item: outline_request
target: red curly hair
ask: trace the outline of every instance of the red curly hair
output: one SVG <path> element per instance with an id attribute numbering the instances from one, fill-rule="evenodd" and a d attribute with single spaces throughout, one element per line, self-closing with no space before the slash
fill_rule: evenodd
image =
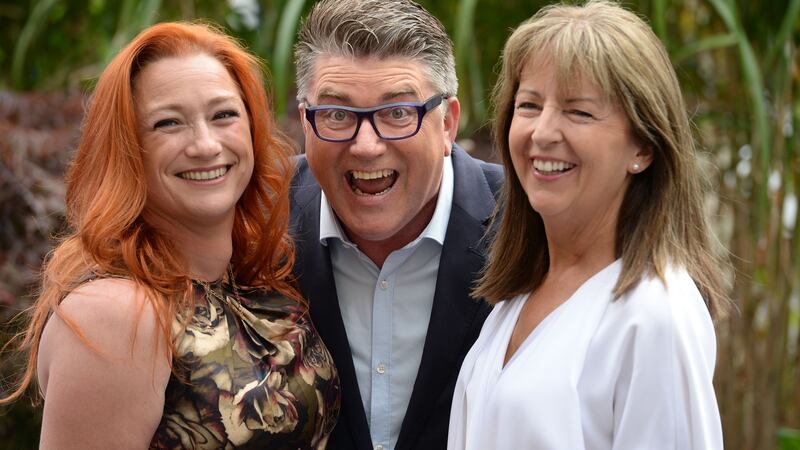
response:
<path id="1" fill-rule="evenodd" d="M 208 24 L 174 22 L 157 24 L 143 31 L 115 56 L 100 76 L 83 122 L 81 139 L 75 156 L 66 174 L 66 214 L 68 233 L 48 256 L 43 268 L 41 293 L 29 311 L 30 321 L 17 347 L 27 352 L 28 363 L 17 389 L 0 401 L 9 402 L 21 396 L 33 380 L 41 335 L 48 317 L 57 313 L 87 345 L 91 346 L 76 325 L 61 313 L 59 303 L 73 290 L 93 274 L 128 277 L 144 290 L 155 311 L 160 331 L 169 348 L 173 349 L 170 326 L 178 311 L 191 306 L 191 281 L 186 264 L 172 240 L 145 221 L 142 214 L 147 200 L 147 190 L 134 110 L 133 83 L 138 73 L 149 63 L 168 57 L 206 54 L 219 60 L 238 85 L 249 115 L 254 157 L 253 176 L 236 206 L 232 238 L 232 258 L 233 276 L 239 284 L 277 292 L 301 302 L 301 297 L 290 280 L 295 250 L 288 236 L 289 207 L 288 192 L 294 168 L 291 158 L 294 149 L 276 128 L 264 87 L 264 70 L 260 61 L 222 31 Z"/>

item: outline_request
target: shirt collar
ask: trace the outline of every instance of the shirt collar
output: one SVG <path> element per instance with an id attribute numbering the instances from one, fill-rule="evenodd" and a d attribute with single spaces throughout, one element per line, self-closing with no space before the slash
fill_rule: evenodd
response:
<path id="1" fill-rule="evenodd" d="M 451 210 L 454 186 L 452 161 L 450 156 L 444 157 L 442 178 L 439 190 L 435 211 L 430 221 L 420 235 L 405 247 L 412 247 L 423 239 L 429 239 L 443 245 L 444 240 Z M 319 238 L 322 245 L 327 245 L 329 238 L 335 238 L 348 245 L 353 245 L 345 234 L 323 191 L 322 190 L 320 208 L 320 234 Z"/>

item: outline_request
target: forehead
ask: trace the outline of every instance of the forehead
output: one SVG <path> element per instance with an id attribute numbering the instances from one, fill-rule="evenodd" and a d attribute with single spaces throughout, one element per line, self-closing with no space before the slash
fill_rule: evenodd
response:
<path id="1" fill-rule="evenodd" d="M 410 58 L 400 57 L 382 58 L 364 58 L 340 56 L 325 56 L 319 58 L 315 64 L 308 98 L 313 102 L 332 100 L 350 103 L 356 106 L 370 106 L 383 101 L 398 100 L 418 100 L 434 94 L 434 89 L 429 81 L 423 64 Z"/>
<path id="2" fill-rule="evenodd" d="M 539 94 L 555 95 L 562 98 L 591 97 L 607 101 L 613 99 L 611 95 L 603 90 L 592 73 L 574 65 L 567 68 L 559 67 L 557 62 L 550 59 L 531 59 L 521 66 L 518 80 L 520 89 L 535 89 Z"/>
<path id="3" fill-rule="evenodd" d="M 154 102 L 180 94 L 191 92 L 203 94 L 222 91 L 239 93 L 239 87 L 227 70 L 217 59 L 205 54 L 194 54 L 192 55 L 165 57 L 149 63 L 138 73 L 133 81 L 134 98 L 139 102 Z"/>

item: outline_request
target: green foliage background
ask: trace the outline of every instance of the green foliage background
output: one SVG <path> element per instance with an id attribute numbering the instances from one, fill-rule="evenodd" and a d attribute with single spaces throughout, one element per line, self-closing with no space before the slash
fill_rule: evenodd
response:
<path id="1" fill-rule="evenodd" d="M 796 222 L 800 185 L 800 0 L 637 0 L 625 4 L 648 19 L 668 49 L 678 72 L 703 151 L 704 168 L 714 188 L 708 197 L 708 212 L 723 243 L 730 249 L 736 269 L 733 297 L 739 310 L 717 325 L 718 347 L 716 386 L 728 449 L 797 448 L 800 411 L 800 228 Z M 76 141 L 83 104 L 96 76 L 119 48 L 143 28 L 158 21 L 201 18 L 223 25 L 269 63 L 275 107 L 285 129 L 296 136 L 291 50 L 298 20 L 314 2 L 299 0 L 224 1 L 204 0 L 0 0 L 0 320 L 6 320 L 30 303 L 39 265 L 61 223 L 63 211 L 62 170 Z M 494 81 L 498 54 L 511 29 L 547 2 L 506 0 L 429 0 L 420 2 L 444 22 L 455 41 L 463 115 L 461 143 L 483 157 L 491 157 L 486 128 L 490 115 L 487 95 Z M 0 448 L 17 449 L 36 447 L 40 414 L 22 402 L 0 410 Z M 4 355 L 0 363 L 3 390 L 21 362 Z"/>

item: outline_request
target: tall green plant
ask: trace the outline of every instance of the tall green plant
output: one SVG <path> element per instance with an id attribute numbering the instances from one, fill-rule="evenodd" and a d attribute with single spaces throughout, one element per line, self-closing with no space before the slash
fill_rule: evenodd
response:
<path id="1" fill-rule="evenodd" d="M 454 45 L 455 49 L 456 69 L 460 84 L 459 96 L 461 104 L 461 123 L 462 127 L 484 119 L 485 112 L 482 106 L 483 97 L 482 86 L 482 75 L 479 69 L 476 71 L 478 55 L 474 31 L 474 21 L 476 9 L 478 4 L 478 0 L 459 0 L 455 28 Z"/>
<path id="2" fill-rule="evenodd" d="M 702 85 L 691 93 L 699 111 L 695 119 L 706 129 L 705 143 L 719 164 L 719 216 L 713 216 L 721 229 L 729 229 L 727 241 L 737 270 L 733 295 L 739 310 L 719 326 L 720 346 L 717 371 L 717 390 L 724 421 L 727 449 L 776 448 L 778 427 L 782 425 L 797 427 L 800 420 L 799 364 L 797 331 L 800 323 L 797 304 L 800 294 L 800 232 L 791 205 L 800 191 L 796 173 L 800 163 L 800 144 L 797 136 L 800 108 L 797 56 L 800 6 L 797 0 L 760 5 L 723 0 L 708 0 L 708 24 L 699 31 L 689 23 L 684 31 L 692 39 L 672 54 L 686 72 Z M 750 7 L 763 11 L 761 15 L 749 14 Z M 681 7 L 677 7 L 676 16 L 681 17 Z"/>
<path id="3" fill-rule="evenodd" d="M 24 79 L 24 70 L 27 54 L 34 40 L 46 29 L 48 16 L 57 2 L 56 0 L 38 0 L 34 5 L 16 42 L 14 49 L 11 72 L 11 82 L 13 87 L 17 89 L 21 89 L 25 86 Z"/>
<path id="4" fill-rule="evenodd" d="M 275 108 L 278 115 L 285 114 L 288 96 L 293 82 L 292 48 L 296 40 L 296 32 L 298 23 L 305 1 L 301 0 L 289 0 L 284 7 L 276 34 L 274 51 L 272 52 L 273 84 L 275 96 Z"/>

